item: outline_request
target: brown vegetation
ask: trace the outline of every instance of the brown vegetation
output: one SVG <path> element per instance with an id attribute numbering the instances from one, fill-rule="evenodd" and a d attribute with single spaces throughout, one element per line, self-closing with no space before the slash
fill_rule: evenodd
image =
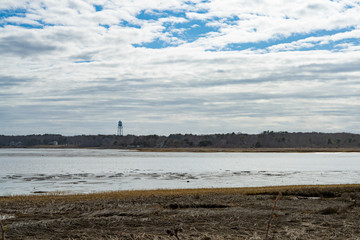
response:
<path id="1" fill-rule="evenodd" d="M 201 240 L 220 239 L 264 239 L 267 233 L 269 239 L 360 239 L 360 207 L 358 203 L 360 199 L 360 185 L 325 185 L 323 186 L 293 186 L 229 189 L 199 189 L 109 192 L 93 194 L 26 196 L 0 197 L 0 215 L 7 216 L 2 222 L 8 229 L 6 233 L 8 239 L 197 239 Z M 281 200 L 277 200 L 276 210 L 273 203 L 280 191 L 282 195 Z M 267 226 L 271 216 L 271 228 Z"/>

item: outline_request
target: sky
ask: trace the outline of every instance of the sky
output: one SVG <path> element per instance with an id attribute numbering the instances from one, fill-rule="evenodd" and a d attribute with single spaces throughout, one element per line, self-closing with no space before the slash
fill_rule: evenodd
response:
<path id="1" fill-rule="evenodd" d="M 312 132 L 345 132 L 360 133 L 360 0 L 352 0 L 176 0 L 0 0 L 0 135 L 46 134 L 78 135 L 85 134 L 116 134 L 118 120 L 123 122 L 124 134 L 147 135 L 151 134 L 164 135 L 179 133 L 205 134 L 241 132 L 250 134 L 265 131 Z"/>

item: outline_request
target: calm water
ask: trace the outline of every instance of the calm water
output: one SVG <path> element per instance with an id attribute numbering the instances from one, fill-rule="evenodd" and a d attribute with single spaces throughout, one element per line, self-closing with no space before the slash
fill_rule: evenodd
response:
<path id="1" fill-rule="evenodd" d="M 40 192 L 84 193 L 101 191 L 139 189 L 178 188 L 203 188 L 260 186 L 314 184 L 360 183 L 360 153 L 152 153 L 116 150 L 60 149 L 0 149 L 0 195 L 29 194 Z"/>

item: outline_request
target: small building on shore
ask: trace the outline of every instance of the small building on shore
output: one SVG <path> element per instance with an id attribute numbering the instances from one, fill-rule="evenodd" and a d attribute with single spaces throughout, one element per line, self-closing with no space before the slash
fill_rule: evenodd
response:
<path id="1" fill-rule="evenodd" d="M 56 141 L 52 141 L 47 144 L 49 145 L 53 145 L 54 146 L 58 145 L 58 142 Z"/>

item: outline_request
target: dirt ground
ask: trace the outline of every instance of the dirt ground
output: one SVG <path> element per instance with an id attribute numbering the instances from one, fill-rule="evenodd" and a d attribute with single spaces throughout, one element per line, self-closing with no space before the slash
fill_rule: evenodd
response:
<path id="1" fill-rule="evenodd" d="M 139 239 L 197 239 L 201 240 L 220 239 L 266 239 L 266 233 L 270 239 L 360 239 L 360 185 L 337 185 L 335 186 L 303 186 L 260 188 L 226 189 L 170 190 L 121 192 L 79 195 L 61 195 L 0 197 L 0 213 L 3 226 L 7 228 L 5 235 L 6 239 Z M 283 194 L 274 207 L 279 191 Z"/>

